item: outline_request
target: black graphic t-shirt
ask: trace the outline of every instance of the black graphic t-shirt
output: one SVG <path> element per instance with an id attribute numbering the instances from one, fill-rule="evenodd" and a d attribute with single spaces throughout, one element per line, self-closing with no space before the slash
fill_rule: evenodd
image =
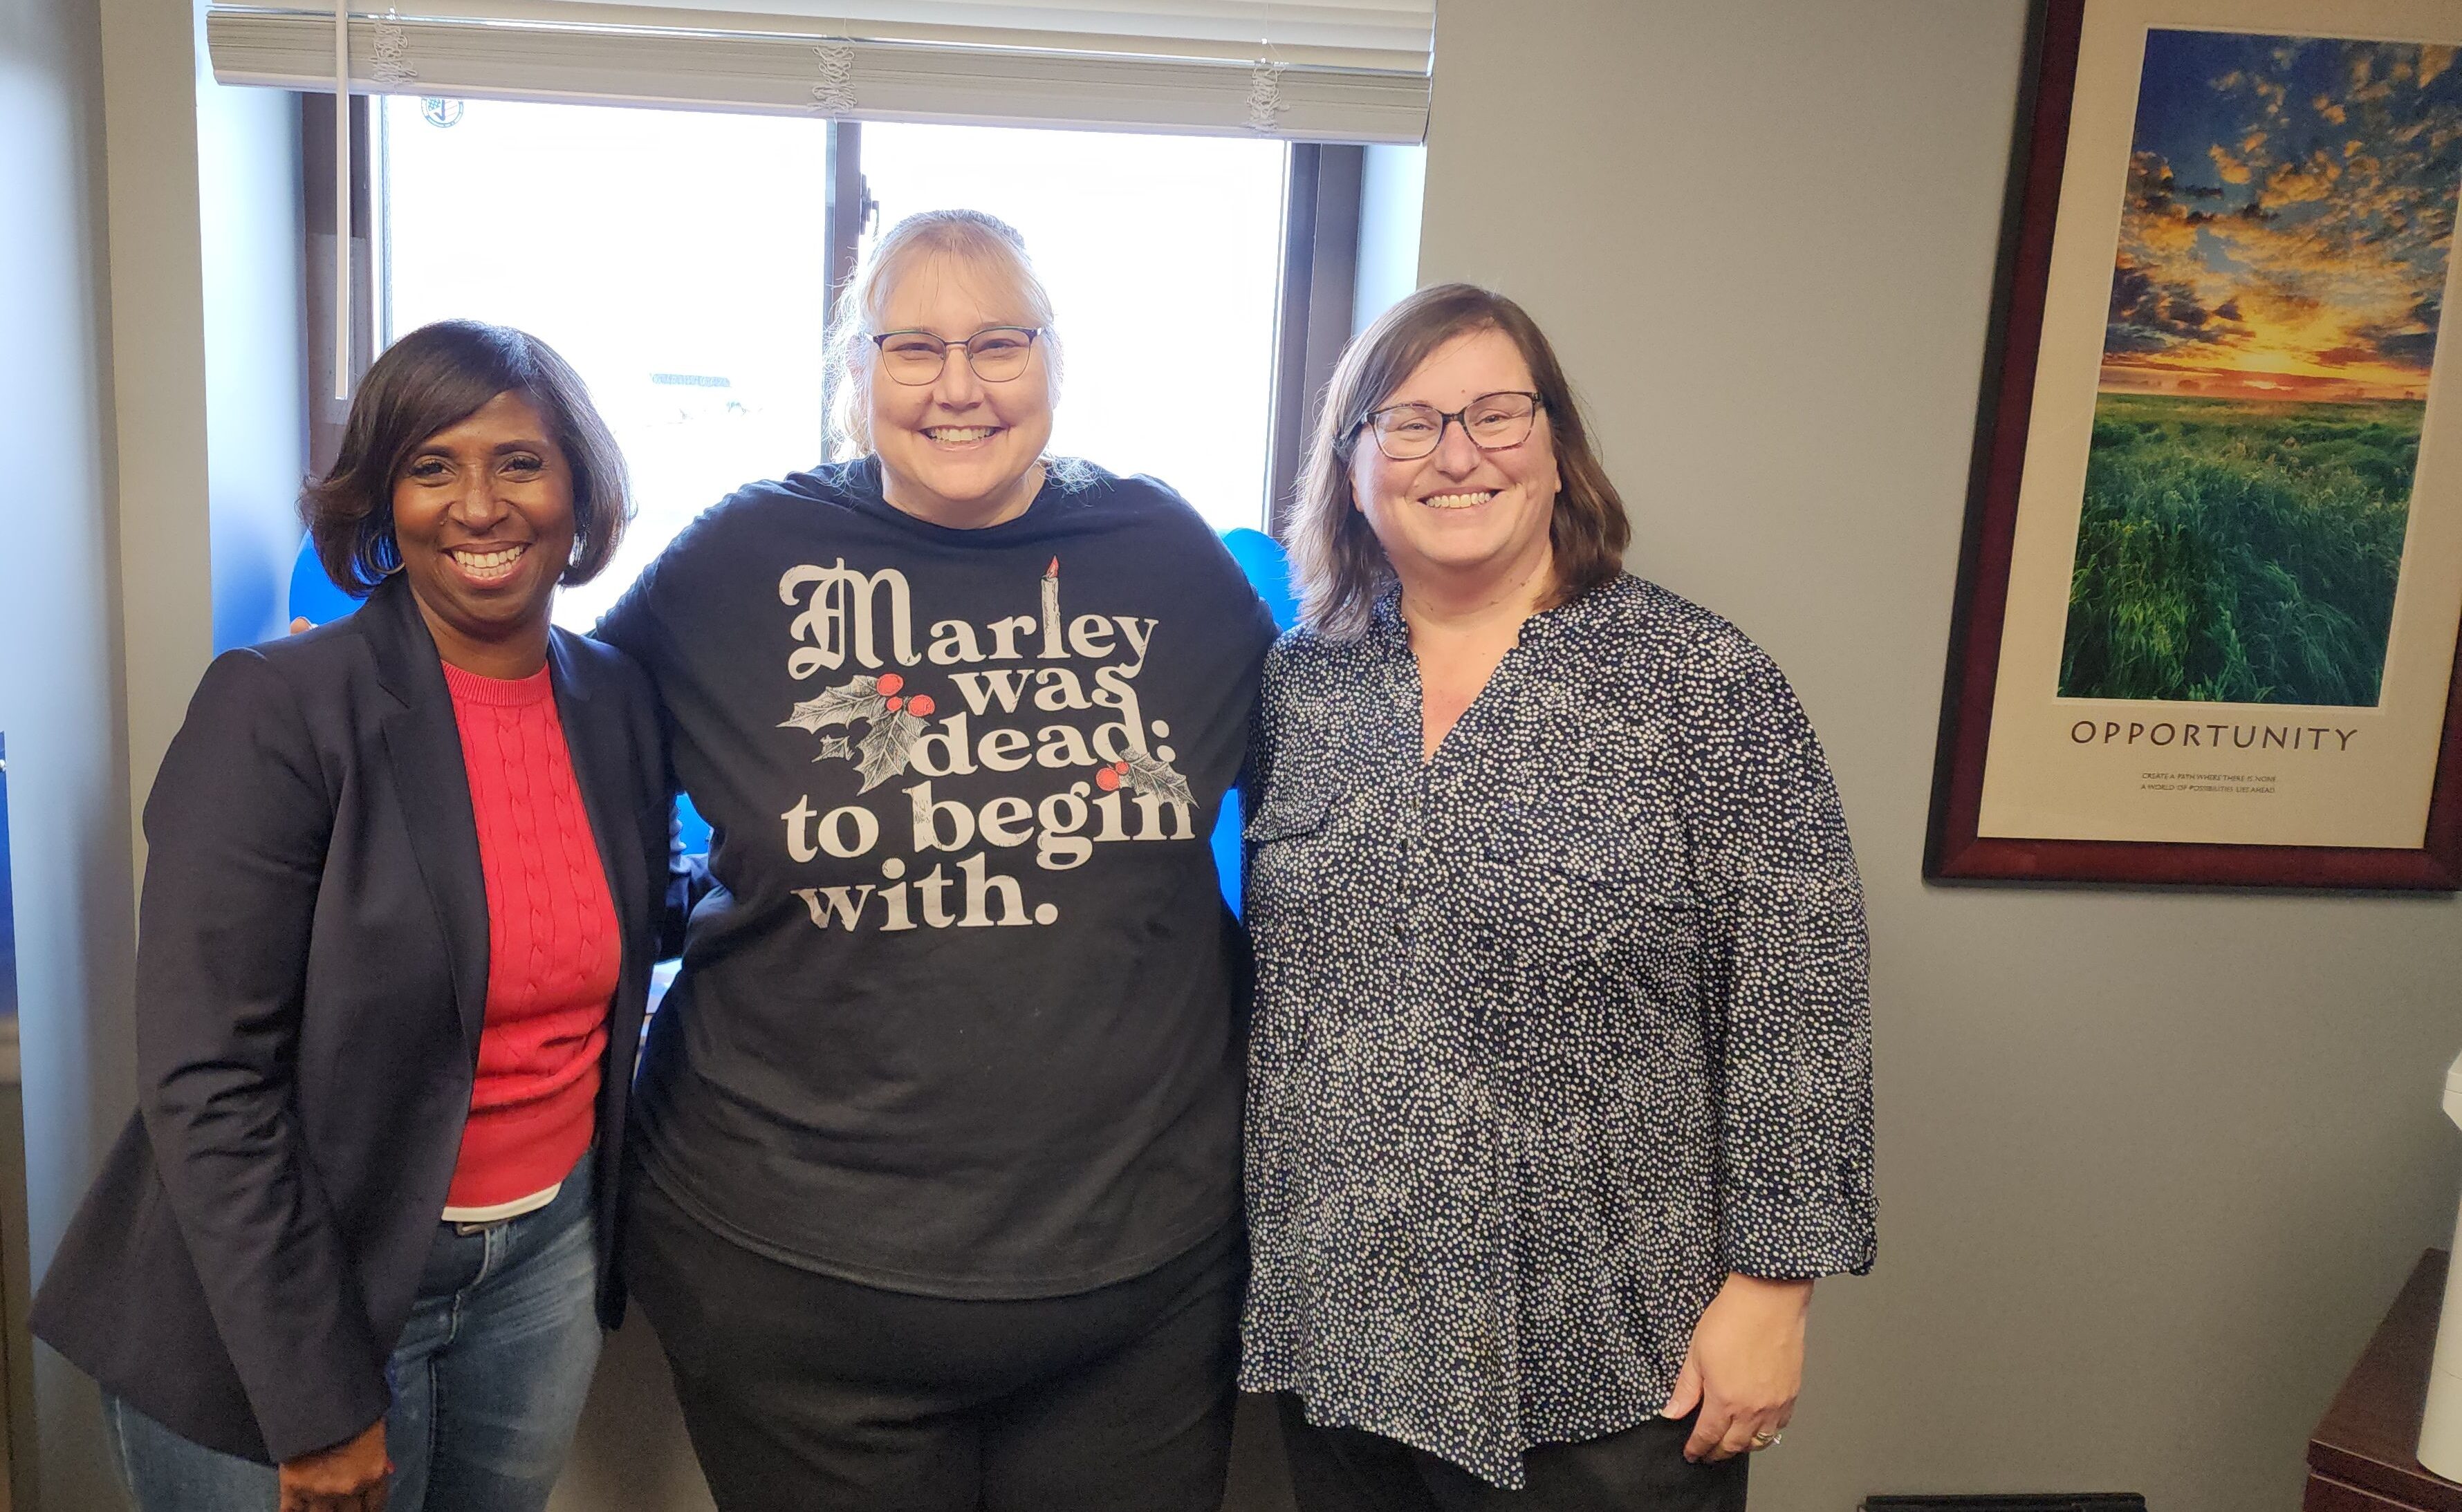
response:
<path id="1" fill-rule="evenodd" d="M 652 1029 L 635 1105 L 648 1175 L 712 1227 L 773 1257 L 872 1286 L 952 1297 L 1029 1297 L 1088 1289 L 1148 1270 L 1217 1231 L 1237 1210 L 1241 1035 L 1234 1002 L 1238 938 L 1219 892 L 1207 838 L 1241 762 L 1271 618 L 1210 528 L 1166 486 L 1068 463 L 1018 519 L 979 531 L 942 528 L 889 507 L 869 458 L 749 486 L 705 513 L 659 557 L 597 628 L 649 669 L 670 717 L 677 778 L 713 826 L 712 893 L 694 909 L 680 975 Z"/>

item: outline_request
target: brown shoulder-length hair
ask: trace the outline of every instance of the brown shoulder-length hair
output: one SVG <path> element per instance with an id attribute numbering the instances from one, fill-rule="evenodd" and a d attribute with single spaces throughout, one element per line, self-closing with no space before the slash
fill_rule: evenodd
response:
<path id="1" fill-rule="evenodd" d="M 1303 622 L 1334 640 L 1354 638 L 1367 628 L 1375 599 L 1393 575 L 1389 561 L 1353 499 L 1350 465 L 1372 413 L 1436 351 L 1458 336 L 1493 328 L 1512 339 L 1530 371 L 1552 434 L 1560 479 L 1550 530 L 1555 582 L 1552 603 L 1566 602 L 1618 575 L 1631 530 L 1620 496 L 1598 460 L 1567 378 L 1544 333 L 1515 301 L 1486 288 L 1459 283 L 1435 286 L 1407 296 L 1382 314 L 1350 345 L 1334 370 L 1304 464 L 1286 540 Z"/>
<path id="2" fill-rule="evenodd" d="M 575 545 L 559 582 L 568 586 L 587 582 L 604 568 L 616 551 L 633 508 L 623 457 L 577 373 L 547 343 L 515 329 L 467 320 L 446 320 L 424 326 L 400 338 L 376 359 L 357 390 L 333 468 L 303 489 L 299 508 L 326 574 L 346 592 L 362 598 L 401 565 L 394 530 L 393 491 L 404 463 L 421 442 L 466 418 L 500 394 L 518 393 L 537 409 L 572 472 Z"/>

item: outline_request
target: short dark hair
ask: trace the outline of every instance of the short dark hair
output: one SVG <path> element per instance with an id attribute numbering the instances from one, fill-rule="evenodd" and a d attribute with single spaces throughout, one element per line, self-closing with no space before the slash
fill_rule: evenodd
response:
<path id="1" fill-rule="evenodd" d="M 633 510 L 623 456 L 575 370 L 545 342 L 518 330 L 468 320 L 445 320 L 424 326 L 402 337 L 378 357 L 358 386 L 333 467 L 303 489 L 299 508 L 326 574 L 346 592 L 363 598 L 401 564 L 394 529 L 392 492 L 405 460 L 421 442 L 466 418 L 501 394 L 519 393 L 539 411 L 572 472 L 575 537 L 572 556 L 559 580 L 565 586 L 585 583 L 605 568 L 616 550 Z"/>
<path id="2" fill-rule="evenodd" d="M 1492 328 L 1511 338 L 1529 369 L 1550 425 L 1560 478 L 1550 528 L 1555 591 L 1550 603 L 1566 602 L 1618 575 L 1631 529 L 1622 500 L 1593 451 L 1568 379 L 1543 332 L 1516 302 L 1494 290 L 1458 283 L 1431 287 L 1405 297 L 1378 317 L 1352 342 L 1336 366 L 1304 465 L 1286 539 L 1304 622 L 1331 639 L 1352 639 L 1367 628 L 1371 607 L 1393 571 L 1364 515 L 1354 507 L 1349 468 L 1367 418 L 1434 352 L 1458 336 Z"/>

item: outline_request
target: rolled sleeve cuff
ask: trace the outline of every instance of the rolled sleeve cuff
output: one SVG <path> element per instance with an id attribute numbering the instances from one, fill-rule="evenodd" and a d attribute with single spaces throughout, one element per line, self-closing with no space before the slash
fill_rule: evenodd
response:
<path id="1" fill-rule="evenodd" d="M 1806 1279 L 1834 1274 L 1866 1274 L 1876 1259 L 1875 1203 L 1868 1195 L 1753 1194 L 1730 1192 L 1721 1195 L 1719 1258 L 1726 1271 L 1768 1279 Z"/>
<path id="2" fill-rule="evenodd" d="M 382 1374 L 353 1374 L 333 1380 L 321 1390 L 288 1390 L 279 1401 L 252 1401 L 269 1457 L 276 1463 L 338 1445 L 352 1439 L 389 1413 L 392 1394 Z"/>

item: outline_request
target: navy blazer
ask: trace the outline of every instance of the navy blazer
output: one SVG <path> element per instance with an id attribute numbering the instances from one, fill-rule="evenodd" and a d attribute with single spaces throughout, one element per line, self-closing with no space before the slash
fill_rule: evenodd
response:
<path id="1" fill-rule="evenodd" d="M 347 1440 L 388 1411 L 387 1360 L 404 1326 L 444 1203 L 472 1094 L 488 975 L 488 918 L 475 822 L 457 726 L 436 648 L 404 581 L 397 574 L 351 617 L 286 640 L 223 654 L 209 668 L 162 762 L 142 817 L 149 844 L 135 977 L 140 1103 L 58 1248 L 33 1306 L 33 1331 L 132 1405 L 197 1444 L 274 1462 Z M 643 672 L 616 650 L 556 629 L 549 652 L 558 713 L 621 929 L 622 948 L 597 1110 L 596 1224 L 602 1321 L 613 1328 L 623 1306 L 614 1263 L 620 1135 L 663 902 L 670 822 L 655 695 Z"/>

